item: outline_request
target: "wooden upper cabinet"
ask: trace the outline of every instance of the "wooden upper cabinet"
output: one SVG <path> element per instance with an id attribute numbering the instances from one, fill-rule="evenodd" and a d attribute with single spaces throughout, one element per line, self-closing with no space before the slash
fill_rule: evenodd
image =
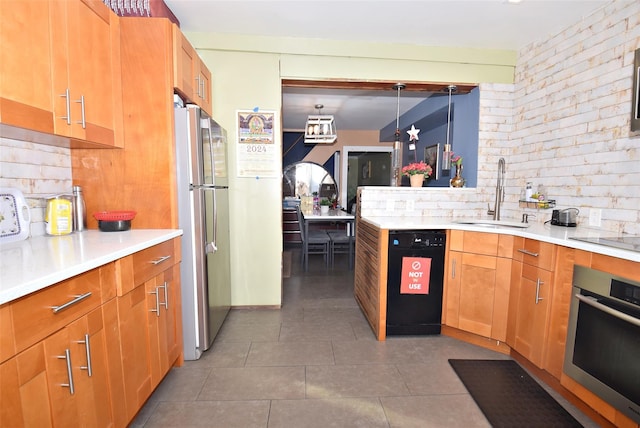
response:
<path id="1" fill-rule="evenodd" d="M 0 1 L 0 46 L 0 122 L 12 126 L 64 137 L 70 146 L 96 146 L 82 142 L 96 143 L 101 146 L 122 146 L 122 118 L 118 40 L 119 34 L 119 25 L 117 16 L 99 0 L 50 0 L 46 1 Z"/>
<path id="2" fill-rule="evenodd" d="M 173 23 L 172 28 L 174 59 L 174 87 L 176 91 L 189 102 L 197 104 L 206 112 L 211 115 L 212 110 L 211 93 L 211 73 L 206 66 L 195 50 L 177 26 Z"/>
<path id="3" fill-rule="evenodd" d="M 198 86 L 197 94 L 199 98 L 199 104 L 204 111 L 213 116 L 212 105 L 212 81 L 211 83 L 212 76 L 210 71 L 199 56 L 197 56 L 198 63 L 196 83 Z"/>
<path id="4" fill-rule="evenodd" d="M 123 146 L 121 139 L 116 137 L 118 125 L 116 115 L 120 113 L 118 106 L 119 82 L 120 78 L 117 44 L 119 24 L 117 16 L 99 0 L 82 0 L 68 1 L 52 0 L 51 13 L 53 57 L 52 76 L 56 134 L 110 146 Z"/>
<path id="5" fill-rule="evenodd" d="M 50 3 L 41 1 L 0 1 L 0 119 L 1 123 L 51 134 L 54 132 L 54 121 L 51 67 L 52 63 L 52 46 L 50 42 Z"/>
<path id="6" fill-rule="evenodd" d="M 190 101 L 194 101 L 195 87 L 195 82 L 197 59 L 197 54 L 195 50 L 177 26 L 173 23 L 172 28 L 174 59 L 174 87 L 178 93 Z"/>

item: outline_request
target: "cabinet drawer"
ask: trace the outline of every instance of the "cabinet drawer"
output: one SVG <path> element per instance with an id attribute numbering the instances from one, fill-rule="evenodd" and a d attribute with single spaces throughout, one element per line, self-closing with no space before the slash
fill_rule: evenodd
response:
<path id="1" fill-rule="evenodd" d="M 283 221 L 292 221 L 297 223 L 298 222 L 297 211 L 295 210 L 283 210 Z"/>
<path id="2" fill-rule="evenodd" d="M 174 240 L 170 240 L 154 246 L 138 252 L 132 255 L 134 283 L 136 286 L 154 277 L 176 263 L 178 259 L 174 245 Z"/>
<path id="3" fill-rule="evenodd" d="M 465 231 L 463 239 L 463 251 L 466 253 L 470 253 L 493 256 L 497 256 L 499 236 L 498 234 Z"/>
<path id="4" fill-rule="evenodd" d="M 299 232 L 300 230 L 300 228 L 298 222 L 283 222 L 283 230 L 286 231 L 294 231 Z"/>
<path id="5" fill-rule="evenodd" d="M 556 249 L 555 245 L 548 243 L 530 239 L 517 238 L 514 243 L 513 259 L 523 262 L 525 264 L 538 267 L 550 271 L 554 271 Z"/>
<path id="6" fill-rule="evenodd" d="M 283 234 L 283 238 L 284 242 L 291 243 L 300 243 L 302 242 L 300 233 L 298 232 L 284 232 Z"/>
<path id="7" fill-rule="evenodd" d="M 100 269 L 94 269 L 15 301 L 11 303 L 11 312 L 13 323 L 13 331 L 15 336 L 16 352 L 20 352 L 28 347 L 41 340 L 78 318 L 101 305 Z"/>

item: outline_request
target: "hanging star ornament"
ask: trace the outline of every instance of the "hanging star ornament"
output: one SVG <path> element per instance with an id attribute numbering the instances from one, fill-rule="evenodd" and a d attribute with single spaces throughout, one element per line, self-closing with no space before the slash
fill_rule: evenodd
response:
<path id="1" fill-rule="evenodd" d="M 418 135 L 418 134 L 420 131 L 420 129 L 416 129 L 414 125 L 412 125 L 410 130 L 407 131 L 410 137 L 409 139 L 410 141 L 419 140 Z"/>

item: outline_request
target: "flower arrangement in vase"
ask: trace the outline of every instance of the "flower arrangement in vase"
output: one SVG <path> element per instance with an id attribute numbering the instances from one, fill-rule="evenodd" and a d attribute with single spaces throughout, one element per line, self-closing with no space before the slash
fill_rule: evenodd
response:
<path id="1" fill-rule="evenodd" d="M 422 187 L 423 182 L 425 178 L 429 178 L 433 172 L 431 166 L 427 164 L 422 161 L 419 162 L 411 163 L 407 165 L 402 168 L 402 174 L 409 177 L 411 183 L 411 187 Z"/>
<path id="2" fill-rule="evenodd" d="M 455 176 L 450 179 L 450 187 L 463 187 L 465 183 L 465 179 L 461 175 L 461 173 L 463 168 L 462 163 L 462 156 L 452 153 L 451 160 L 452 163 L 455 167 Z"/>

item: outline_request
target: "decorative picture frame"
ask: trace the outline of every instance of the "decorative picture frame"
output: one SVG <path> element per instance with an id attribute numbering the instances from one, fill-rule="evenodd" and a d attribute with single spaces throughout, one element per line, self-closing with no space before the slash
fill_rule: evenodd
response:
<path id="1" fill-rule="evenodd" d="M 424 152 L 424 162 L 429 165 L 432 169 L 432 174 L 430 178 L 432 178 L 436 180 L 440 178 L 440 143 L 425 147 Z"/>

